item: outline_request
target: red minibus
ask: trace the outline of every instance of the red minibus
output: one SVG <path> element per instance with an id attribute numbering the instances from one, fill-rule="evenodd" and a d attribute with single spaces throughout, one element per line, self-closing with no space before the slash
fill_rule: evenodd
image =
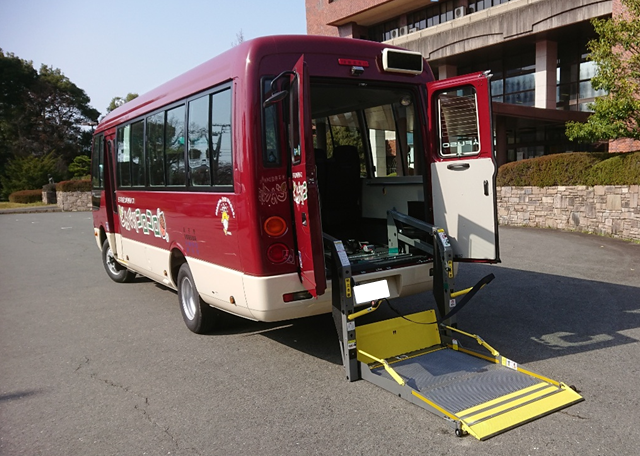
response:
<path id="1" fill-rule="evenodd" d="M 184 322 L 196 334 L 211 330 L 221 310 L 250 319 L 269 322 L 315 315 L 331 311 L 331 295 L 323 233 L 343 241 L 357 283 L 386 280 L 391 298 L 425 291 L 432 288 L 432 257 L 388 247 L 387 211 L 393 209 L 443 228 L 449 236 L 457 261 L 498 262 L 496 198 L 489 76 L 481 73 L 436 81 L 421 54 L 363 40 L 310 36 L 276 36 L 255 39 L 241 44 L 107 114 L 95 131 L 92 162 L 94 232 L 107 274 L 116 282 L 129 282 L 137 273 L 177 290 Z"/>

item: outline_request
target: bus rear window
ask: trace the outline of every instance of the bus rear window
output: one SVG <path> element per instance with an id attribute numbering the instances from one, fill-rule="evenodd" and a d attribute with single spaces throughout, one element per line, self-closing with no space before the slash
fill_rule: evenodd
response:
<path id="1" fill-rule="evenodd" d="M 281 157 L 279 136 L 278 123 L 278 110 L 281 109 L 279 102 L 268 106 L 263 109 L 263 163 L 265 167 L 278 167 L 281 163 Z M 267 99 L 272 95 L 271 84 L 272 78 L 263 79 L 263 101 Z"/>
<path id="2" fill-rule="evenodd" d="M 318 83 L 311 86 L 312 115 L 315 128 L 314 144 L 316 159 L 320 157 L 326 159 L 328 163 L 336 161 L 333 156 L 335 149 L 348 147 L 357 150 L 360 162 L 360 177 L 400 177 L 421 175 L 423 171 L 423 156 L 414 152 L 420 149 L 414 144 L 419 138 L 415 131 L 416 125 L 415 94 L 405 88 L 337 85 Z"/>

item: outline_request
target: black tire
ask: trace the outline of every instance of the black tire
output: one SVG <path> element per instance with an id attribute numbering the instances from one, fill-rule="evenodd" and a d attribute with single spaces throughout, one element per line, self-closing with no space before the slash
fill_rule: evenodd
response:
<path id="1" fill-rule="evenodd" d="M 114 281 L 118 283 L 122 283 L 131 282 L 135 277 L 135 273 L 131 271 L 117 262 L 109 245 L 108 240 L 105 240 L 102 248 L 102 258 L 104 267 L 109 277 Z"/>
<path id="2" fill-rule="evenodd" d="M 179 300 L 181 313 L 186 326 L 193 332 L 197 334 L 205 334 L 211 331 L 215 326 L 219 316 L 218 312 L 202 300 L 198 292 L 190 269 L 187 263 L 184 263 L 179 270 L 177 281 L 178 296 Z"/>

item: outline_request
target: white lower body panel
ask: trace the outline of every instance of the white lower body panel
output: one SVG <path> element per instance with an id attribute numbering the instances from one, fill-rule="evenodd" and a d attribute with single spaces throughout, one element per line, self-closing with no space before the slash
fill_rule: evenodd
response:
<path id="1" fill-rule="evenodd" d="M 331 285 L 330 280 L 324 294 L 316 298 L 285 302 L 283 295 L 306 291 L 300 281 L 297 273 L 263 277 L 253 276 L 191 257 L 186 258 L 193 275 L 196 287 L 203 300 L 211 306 L 248 319 L 270 322 L 301 318 L 331 312 Z M 175 284 L 171 276 L 170 251 L 151 246 L 116 234 L 116 245 L 121 246 L 122 251 L 117 254 L 120 261 L 130 269 L 153 280 L 175 289 Z M 357 284 L 385 279 L 388 283 L 391 298 L 416 294 L 432 289 L 432 278 L 429 274 L 432 263 L 426 263 L 359 275 L 353 278 Z"/>

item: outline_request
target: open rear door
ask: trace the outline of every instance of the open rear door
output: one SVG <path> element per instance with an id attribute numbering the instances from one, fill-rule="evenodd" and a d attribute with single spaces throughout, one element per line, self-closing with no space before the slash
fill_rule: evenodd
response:
<path id="1" fill-rule="evenodd" d="M 451 241 L 455 260 L 463 261 L 499 262 L 499 252 L 495 185 L 496 167 L 494 155 L 489 75 L 477 73 L 433 82 L 426 85 L 428 90 L 431 145 L 430 154 L 431 182 L 434 224 L 445 229 Z"/>
<path id="2" fill-rule="evenodd" d="M 326 288 L 326 283 L 317 175 L 312 138 L 309 84 L 309 79 L 304 61 L 304 56 L 301 56 L 295 66 L 291 77 L 290 94 L 290 135 L 291 185 L 295 230 L 298 253 L 298 264 L 301 280 L 306 289 L 315 297 L 323 294 Z"/>

